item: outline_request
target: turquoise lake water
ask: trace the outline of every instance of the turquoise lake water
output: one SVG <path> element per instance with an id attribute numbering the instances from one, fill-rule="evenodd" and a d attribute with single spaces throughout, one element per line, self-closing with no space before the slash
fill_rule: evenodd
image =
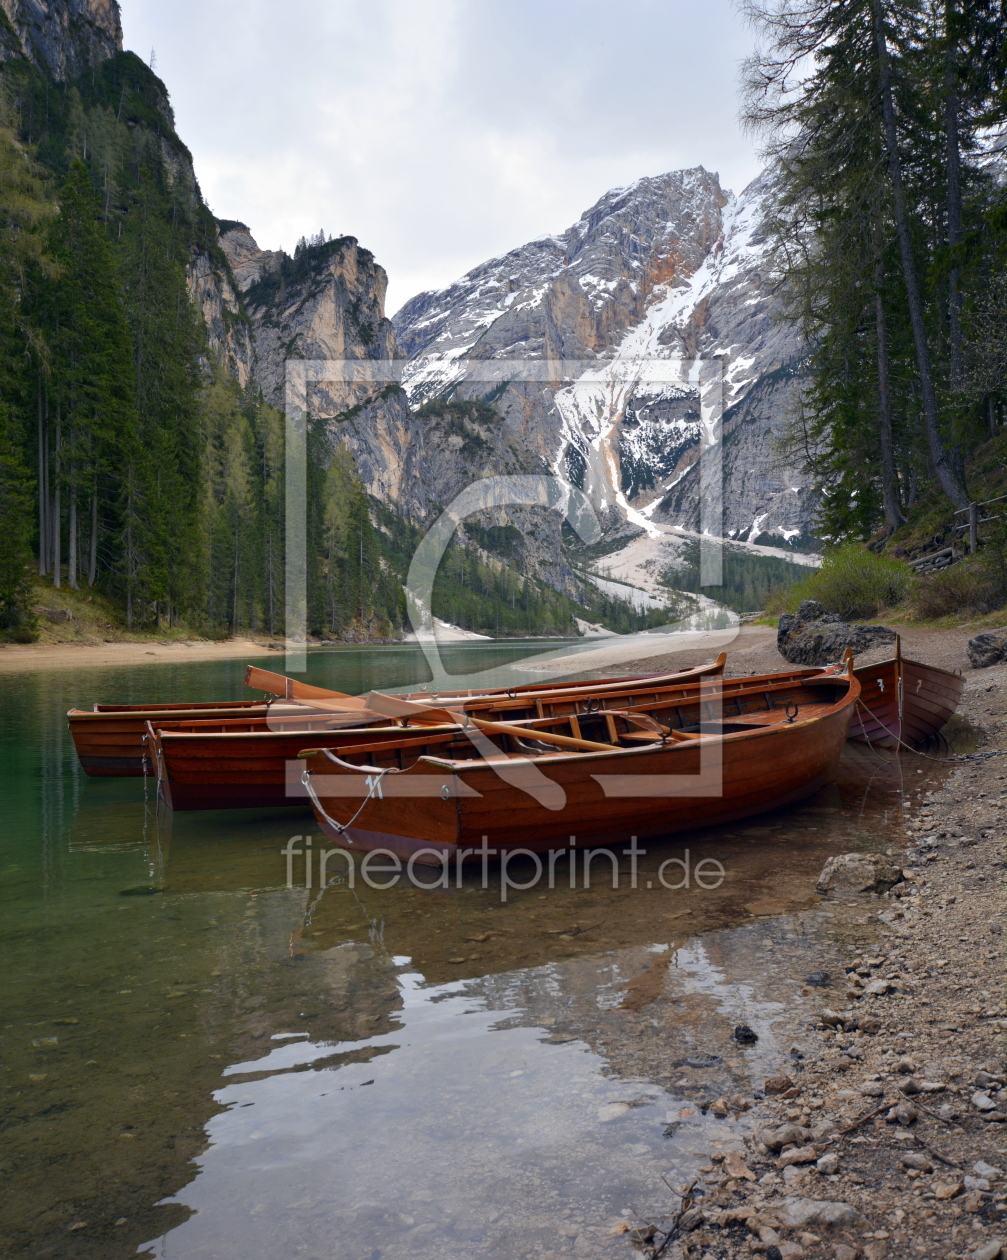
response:
<path id="1" fill-rule="evenodd" d="M 779 1051 L 772 1023 L 792 995 L 793 978 L 829 948 L 829 922 L 808 894 L 829 853 L 886 843 L 907 796 L 933 782 L 910 764 L 848 750 L 840 782 L 785 813 L 655 846 L 642 870 L 701 845 L 729 872 L 717 893 L 598 887 L 512 893 L 505 905 L 492 887 L 305 890 L 287 886 L 283 844 L 312 827 L 311 816 L 285 810 L 166 816 L 142 780 L 88 780 L 76 762 L 64 712 L 94 703 L 242 698 L 243 661 L 0 674 L 0 890 L 3 987 L 0 1251 L 13 1256 L 226 1258 L 332 1257 L 341 1260 L 633 1254 L 612 1223 L 669 1201 L 663 1177 L 685 1176 L 711 1146 L 731 1141 L 738 1127 L 695 1108 L 704 1090 L 749 1087 Z M 308 680 L 356 693 L 423 682 L 418 648 L 378 647 L 311 653 Z M 464 644 L 444 650 L 449 669 L 462 673 L 494 666 L 501 684 L 529 680 L 508 665 L 553 643 Z M 628 983 L 671 955 L 681 993 L 645 1017 L 623 1001 Z M 728 1040 L 737 1021 L 761 1029 L 759 1046 L 744 1052 Z M 717 1060 L 707 1073 L 668 1065 L 700 1050 Z M 756 965 L 775 951 L 787 966 Z M 781 919 L 758 909 L 776 898 Z M 282 671 L 282 656 L 256 662 Z"/>

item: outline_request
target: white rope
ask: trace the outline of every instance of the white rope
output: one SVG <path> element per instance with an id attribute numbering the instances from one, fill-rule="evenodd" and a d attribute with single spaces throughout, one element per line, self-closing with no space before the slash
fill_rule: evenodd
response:
<path id="1" fill-rule="evenodd" d="M 1007 750 L 997 750 L 980 753 L 954 755 L 950 757 L 937 757 L 921 752 L 904 741 L 887 727 L 859 698 L 857 704 L 902 747 L 920 757 L 942 763 L 987 759 L 1000 755 L 1007 755 Z M 863 734 L 872 751 L 876 751 L 866 731 L 862 726 Z"/>
<path id="2" fill-rule="evenodd" d="M 312 785 L 309 771 L 307 768 L 302 772 L 301 781 L 308 793 L 316 809 L 323 819 L 339 833 L 343 835 L 351 828 L 380 785 L 381 780 L 391 767 L 387 767 L 374 776 L 367 776 L 371 780 L 369 791 L 353 816 L 345 825 L 332 818 L 323 807 Z M 352 839 L 347 836 L 348 842 L 352 844 Z"/>

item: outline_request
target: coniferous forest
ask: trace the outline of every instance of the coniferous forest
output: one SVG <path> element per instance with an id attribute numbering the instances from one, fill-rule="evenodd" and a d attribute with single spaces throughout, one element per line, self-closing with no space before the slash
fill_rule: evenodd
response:
<path id="1" fill-rule="evenodd" d="M 204 634 L 283 633 L 284 426 L 282 414 L 266 403 L 253 383 L 243 387 L 208 352 L 204 326 L 187 288 L 186 267 L 200 253 L 226 272 L 216 222 L 192 180 L 189 154 L 173 129 L 165 89 L 153 71 L 132 53 L 119 53 L 76 80 L 58 82 L 24 59 L 5 62 L 0 83 L 0 529 L 0 634 L 30 640 L 39 583 L 101 592 L 120 609 L 127 629 L 181 628 Z M 309 433 L 309 630 L 320 639 L 393 637 L 408 628 L 402 582 L 421 531 L 367 497 L 349 453 L 317 422 Z M 629 606 L 585 591 L 580 603 L 475 548 L 454 545 L 436 585 L 435 613 L 470 629 L 491 634 L 574 633 L 576 613 L 628 630 L 640 622 Z M 287 269 L 304 264 L 311 250 L 304 242 Z"/>
<path id="2" fill-rule="evenodd" d="M 873 539 L 875 547 L 888 541 L 924 500 L 945 516 L 984 495 L 968 485 L 968 460 L 1001 432 L 1007 395 L 1007 206 L 1005 12 L 999 0 L 770 0 L 748 0 L 744 7 L 762 44 L 743 69 L 743 118 L 763 142 L 776 190 L 772 232 L 777 282 L 791 318 L 802 324 L 810 350 L 802 404 L 790 427 L 790 448 L 812 472 L 821 496 L 820 533 L 827 539 Z"/>

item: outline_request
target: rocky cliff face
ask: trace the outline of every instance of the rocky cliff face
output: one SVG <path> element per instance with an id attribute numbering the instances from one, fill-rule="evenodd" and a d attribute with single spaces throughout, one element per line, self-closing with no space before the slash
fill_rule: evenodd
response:
<path id="1" fill-rule="evenodd" d="M 207 253 L 196 252 L 187 267 L 187 282 L 190 295 L 200 312 L 207 332 L 207 347 L 214 359 L 244 387 L 253 378 L 255 358 L 251 327 L 243 313 L 236 285 L 226 266 L 222 267 Z"/>
<path id="2" fill-rule="evenodd" d="M 122 51 L 122 35 L 119 6 L 116 0 L 23 0 L 0 0 L 0 61 L 20 56 L 45 67 L 56 80 L 70 79 Z"/>
<path id="3" fill-rule="evenodd" d="M 133 77 L 129 66 L 138 64 L 131 54 L 123 54 L 120 9 L 117 0 L 0 0 L 0 62 L 28 61 L 47 78 L 62 82 L 76 80 L 101 64 L 118 57 L 125 86 Z M 223 254 L 194 249 L 187 270 L 189 291 L 204 318 L 210 354 L 244 384 L 252 376 L 253 351 L 250 328 L 245 320 L 232 276 Z M 190 154 L 174 134 L 174 118 L 168 95 L 161 81 L 151 74 L 147 76 L 148 103 L 162 116 L 156 139 L 168 188 L 192 209 L 205 211 Z M 112 170 L 121 158 L 122 136 L 115 134 L 119 122 L 99 106 L 83 114 L 81 128 L 92 145 L 106 143 Z"/>
<path id="4" fill-rule="evenodd" d="M 386 273 L 353 237 L 300 245 L 294 256 L 259 248 L 246 224 L 227 223 L 220 239 L 250 320 L 255 353 L 254 376 L 268 401 L 284 408 L 287 359 L 349 363 L 364 379 L 351 382 L 334 367 L 310 387 L 307 400 L 311 414 L 326 421 L 330 440 L 348 445 L 367 491 L 416 525 L 428 525 L 461 491 L 484 477 L 545 471 L 546 467 L 531 441 L 518 442 L 492 407 L 434 403 L 419 410 L 410 407 L 405 391 L 392 379 L 389 365 L 402 359 L 392 324 L 384 315 Z M 562 552 L 558 518 L 540 509 L 516 509 L 481 515 L 475 525 L 517 524 L 523 536 L 522 561 L 525 570 L 573 593 L 577 582 Z M 384 365 L 367 381 L 371 363 Z"/>
<path id="5" fill-rule="evenodd" d="M 253 374 L 267 401 L 284 410 L 287 359 L 360 363 L 365 372 L 367 360 L 388 361 L 396 358 L 394 330 L 383 314 L 387 277 L 370 252 L 352 238 L 316 242 L 299 249 L 293 258 L 281 251 L 261 250 L 244 223 L 227 223 L 220 239 L 249 318 L 254 353 Z M 336 368 L 311 386 L 307 400 L 312 415 L 326 420 L 333 441 L 345 441 L 352 451 L 368 492 L 418 522 L 429 514 L 428 485 L 416 484 L 415 457 L 423 445 L 421 432 L 401 390 L 379 375 L 373 381 L 340 379 Z"/>
<path id="6" fill-rule="evenodd" d="M 791 403 L 793 370 L 804 352 L 792 329 L 774 320 L 774 300 L 764 284 L 765 246 L 759 228 L 764 202 L 773 191 L 758 179 L 739 198 L 722 189 L 715 174 L 699 168 L 652 177 L 608 193 L 565 233 L 537 240 L 482 265 L 443 291 L 419 294 L 393 318 L 400 349 L 411 358 L 404 382 L 414 400 L 446 395 L 490 396 L 503 414 L 506 440 L 587 489 L 612 530 L 700 526 L 699 481 L 695 468 L 702 428 L 698 393 L 685 371 L 681 380 L 670 379 L 686 360 L 719 358 L 723 365 L 724 532 L 728 537 L 781 544 L 806 532 L 813 505 L 802 476 L 778 463 L 771 442 Z M 551 384 L 517 384 L 502 363 L 494 378 L 493 363 L 502 360 L 539 360 L 558 365 Z"/>

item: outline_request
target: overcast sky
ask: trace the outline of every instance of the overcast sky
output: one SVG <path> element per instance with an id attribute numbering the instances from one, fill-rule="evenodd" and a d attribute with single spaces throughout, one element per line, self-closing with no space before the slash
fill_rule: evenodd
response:
<path id="1" fill-rule="evenodd" d="M 299 236 L 325 231 L 356 236 L 389 272 L 389 314 L 420 289 L 442 287 L 488 257 L 569 225 L 608 188 L 667 170 L 698 165 L 719 172 L 723 186 L 739 191 L 758 171 L 757 157 L 737 123 L 737 66 L 754 40 L 728 0 L 282 0 L 121 0 L 126 46 L 148 60 L 152 49 L 174 105 L 179 134 L 192 150 L 203 193 L 216 215 L 246 221 L 261 247 L 292 250 Z"/>

